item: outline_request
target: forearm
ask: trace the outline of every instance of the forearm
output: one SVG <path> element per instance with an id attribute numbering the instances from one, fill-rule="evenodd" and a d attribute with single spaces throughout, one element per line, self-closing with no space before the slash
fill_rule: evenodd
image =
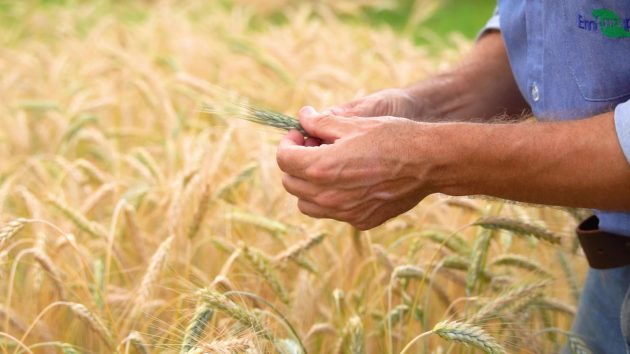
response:
<path id="1" fill-rule="evenodd" d="M 519 201 L 553 205 L 593 208 L 622 211 L 630 211 L 630 167 L 620 147 L 614 127 L 613 112 L 578 121 L 550 123 L 527 122 L 518 124 L 470 124 L 464 123 L 438 124 L 434 126 L 435 139 L 441 143 L 435 155 L 440 159 L 436 175 L 437 190 L 452 195 L 487 195 Z"/>
<path id="2" fill-rule="evenodd" d="M 495 32 L 487 34 L 481 38 L 472 51 L 460 65 L 450 71 L 414 85 L 407 89 L 409 93 L 415 100 L 417 106 L 418 120 L 434 119 L 439 120 L 466 121 L 481 121 L 504 115 L 519 115 L 529 110 L 528 106 L 519 91 L 513 76 L 509 63 L 505 47 L 500 33 Z"/>

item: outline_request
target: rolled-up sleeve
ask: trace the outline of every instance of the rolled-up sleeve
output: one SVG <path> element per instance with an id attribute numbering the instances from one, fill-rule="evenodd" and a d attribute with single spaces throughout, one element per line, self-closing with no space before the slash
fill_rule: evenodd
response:
<path id="1" fill-rule="evenodd" d="M 477 38 L 478 39 L 486 33 L 486 32 L 494 30 L 500 30 L 500 22 L 499 11 L 498 6 L 496 6 L 494 12 L 492 16 L 481 30 L 478 35 Z"/>
<path id="2" fill-rule="evenodd" d="M 630 163 L 630 100 L 624 103 L 617 106 L 614 114 L 615 126 L 618 138 L 622 149 L 627 159 L 628 163 Z"/>

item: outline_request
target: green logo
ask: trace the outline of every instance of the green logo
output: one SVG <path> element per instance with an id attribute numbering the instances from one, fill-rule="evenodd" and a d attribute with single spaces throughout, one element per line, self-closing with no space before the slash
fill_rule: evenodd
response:
<path id="1" fill-rule="evenodd" d="M 622 21 L 622 20 L 615 12 L 608 9 L 596 9 L 592 11 L 592 16 L 596 18 L 600 30 L 604 36 L 611 38 L 630 38 L 630 32 L 626 28 L 628 27 L 627 20 Z"/>

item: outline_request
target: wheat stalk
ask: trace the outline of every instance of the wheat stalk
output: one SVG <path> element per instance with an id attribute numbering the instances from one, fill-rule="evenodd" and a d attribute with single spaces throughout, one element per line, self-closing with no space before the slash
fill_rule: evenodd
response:
<path id="1" fill-rule="evenodd" d="M 420 267 L 412 265 L 402 265 L 397 267 L 396 267 L 392 273 L 393 278 L 399 278 L 406 279 L 410 278 L 415 279 L 422 279 L 426 277 L 426 271 Z"/>
<path id="2" fill-rule="evenodd" d="M 107 231 L 100 225 L 89 220 L 79 212 L 66 205 L 62 201 L 55 197 L 51 196 L 48 201 L 57 209 L 68 218 L 80 229 L 95 237 L 104 239 L 105 241 L 107 238 Z"/>
<path id="3" fill-rule="evenodd" d="M 251 177 L 258 168 L 258 164 L 252 163 L 245 166 L 236 176 L 226 183 L 219 187 L 215 193 L 214 192 L 213 198 L 222 199 L 227 202 L 232 204 L 236 204 L 236 203 L 233 197 L 233 193 L 240 185 Z"/>
<path id="4" fill-rule="evenodd" d="M 327 333 L 331 335 L 337 335 L 337 331 L 334 326 L 330 323 L 326 322 L 319 322 L 321 323 L 316 323 L 311 326 L 304 338 L 305 338 L 306 343 L 307 342 L 312 338 L 318 335 Z"/>
<path id="5" fill-rule="evenodd" d="M 189 224 L 187 235 L 189 239 L 193 239 L 197 234 L 206 214 L 208 208 L 211 195 L 210 190 L 211 189 L 209 181 L 203 181 L 203 189 L 190 225 Z"/>
<path id="6" fill-rule="evenodd" d="M 228 217 L 230 220 L 258 227 L 269 232 L 273 235 L 286 234 L 288 230 L 287 226 L 282 223 L 260 215 L 244 212 L 240 212 L 236 211 L 229 214 Z"/>
<path id="7" fill-rule="evenodd" d="M 277 255 L 273 260 L 278 263 L 284 262 L 288 260 L 296 260 L 304 253 L 313 247 L 319 244 L 323 241 L 326 236 L 326 233 L 319 233 L 293 245 L 285 250 L 285 251 Z"/>
<path id="8" fill-rule="evenodd" d="M 81 354 L 81 352 L 75 348 L 72 344 L 66 343 L 62 343 L 61 345 L 61 349 L 63 354 Z"/>
<path id="9" fill-rule="evenodd" d="M 571 294 L 575 303 L 579 302 L 581 292 L 578 280 L 576 276 L 576 273 L 570 263 L 565 254 L 563 250 L 558 250 L 556 254 L 559 262 L 571 291 Z"/>
<path id="10" fill-rule="evenodd" d="M 468 346 L 472 346 L 481 350 L 488 354 L 507 354 L 506 350 L 492 337 L 485 332 L 481 327 L 466 323 L 457 321 L 443 321 L 436 324 L 432 330 L 422 333 L 411 340 L 403 349 L 399 354 L 405 354 L 416 342 L 425 337 L 432 334 L 436 334 L 447 341 L 463 343 Z"/>
<path id="11" fill-rule="evenodd" d="M 61 299 L 65 299 L 65 294 L 64 287 L 63 283 L 61 279 L 61 273 L 57 266 L 56 266 L 42 248 L 33 248 L 33 255 L 35 259 L 38 263 L 46 272 L 50 277 L 58 293 L 58 295 Z"/>
<path id="12" fill-rule="evenodd" d="M 516 254 L 505 254 L 507 255 L 502 255 L 494 259 L 491 264 L 493 266 L 511 266 L 520 268 L 548 277 L 553 276 L 544 268 L 538 263 L 526 257 Z"/>
<path id="13" fill-rule="evenodd" d="M 141 309 L 145 302 L 150 298 L 151 292 L 157 281 L 159 275 L 169 253 L 174 237 L 171 235 L 162 242 L 151 258 L 149 265 L 145 274 L 141 281 L 136 301 L 136 309 Z"/>
<path id="14" fill-rule="evenodd" d="M 572 305 L 568 304 L 563 301 L 559 299 L 547 297 L 540 297 L 535 301 L 535 305 L 542 308 L 558 312 L 563 313 L 570 316 L 575 316 L 577 311 L 576 307 Z"/>
<path id="15" fill-rule="evenodd" d="M 583 340 L 575 335 L 569 334 L 568 337 L 568 343 L 569 349 L 571 352 L 571 354 L 593 354 L 593 352 Z"/>
<path id="16" fill-rule="evenodd" d="M 13 220 L 8 223 L 1 228 L 0 229 L 0 249 L 4 248 L 5 243 L 15 236 L 24 226 L 28 221 L 28 219 L 22 218 L 17 219 Z"/>
<path id="17" fill-rule="evenodd" d="M 202 289 L 200 292 L 201 300 L 205 302 L 209 307 L 224 313 L 230 317 L 238 321 L 242 325 L 253 330 L 258 336 L 269 341 L 273 341 L 274 338 L 272 334 L 257 317 L 245 310 L 244 308 L 230 300 L 224 295 L 213 290 L 207 289 Z"/>
<path id="18" fill-rule="evenodd" d="M 395 268 L 391 275 L 395 278 L 406 279 L 418 279 L 429 282 L 429 288 L 432 289 L 440 300 L 441 301 L 448 305 L 450 303 L 450 299 L 446 291 L 440 286 L 432 281 L 432 278 L 428 277 L 424 269 L 420 267 L 412 265 L 402 265 Z"/>
<path id="19" fill-rule="evenodd" d="M 94 332 L 98 334 L 101 338 L 110 348 L 114 348 L 113 335 L 100 319 L 85 306 L 83 304 L 71 302 L 65 302 L 64 304 L 68 306 L 73 313 L 79 318 L 83 320 Z"/>
<path id="20" fill-rule="evenodd" d="M 139 332 L 135 331 L 130 331 L 129 335 L 121 342 L 127 345 L 132 345 L 136 350 L 137 354 L 149 354 L 149 351 L 143 337 Z M 125 351 L 125 353 L 128 353 L 128 347 Z"/>
<path id="21" fill-rule="evenodd" d="M 543 281 L 518 287 L 509 291 L 488 303 L 481 308 L 470 318 L 469 322 L 480 323 L 486 321 L 490 316 L 503 311 L 509 311 L 515 309 L 519 309 L 527 305 L 541 295 L 541 291 L 548 283 L 548 281 Z"/>
<path id="22" fill-rule="evenodd" d="M 304 136 L 308 137 L 308 135 L 297 119 L 284 114 L 268 110 L 244 103 L 228 103 L 224 109 L 218 109 L 209 105 L 204 105 L 201 110 L 202 112 L 211 114 L 222 115 L 228 115 L 237 117 L 255 123 L 272 127 L 286 131 L 293 129 L 300 131 Z"/>
<path id="23" fill-rule="evenodd" d="M 75 166 L 79 169 L 89 178 L 95 182 L 99 184 L 103 184 L 110 180 L 101 170 L 88 160 L 81 159 L 76 162 Z"/>
<path id="24" fill-rule="evenodd" d="M 447 341 L 453 341 L 463 343 L 477 348 L 488 354 L 507 354 L 506 350 L 481 328 L 470 324 L 454 321 L 444 321 L 435 325 L 433 332 Z"/>
<path id="25" fill-rule="evenodd" d="M 475 240 L 472 252 L 466 280 L 466 293 L 469 295 L 473 294 L 477 286 L 477 283 L 480 276 L 484 271 L 488 252 L 493 235 L 490 231 L 484 231 Z"/>
<path id="26" fill-rule="evenodd" d="M 141 261 L 145 261 L 146 257 L 146 253 L 144 245 L 136 219 L 136 214 L 135 210 L 131 205 L 127 204 L 123 209 L 123 214 L 127 228 L 127 234 L 136 252 L 140 257 Z"/>
<path id="27" fill-rule="evenodd" d="M 559 244 L 562 238 L 560 236 L 548 231 L 541 227 L 518 220 L 501 217 L 490 216 L 481 218 L 473 224 L 487 229 L 496 230 L 504 230 L 523 235 L 529 235 L 542 240 L 555 244 Z"/>
<path id="28" fill-rule="evenodd" d="M 348 353 L 353 354 L 363 354 L 366 352 L 365 345 L 365 337 L 364 333 L 363 324 L 360 317 L 356 316 L 352 316 L 348 321 L 345 329 L 347 340 L 347 345 Z"/>
<path id="29" fill-rule="evenodd" d="M 386 326 L 393 327 L 397 325 L 400 321 L 404 319 L 411 309 L 410 306 L 403 304 L 399 304 L 386 314 L 385 317 L 380 326 L 380 329 L 383 330 Z"/>
<path id="30" fill-rule="evenodd" d="M 230 339 L 215 340 L 205 343 L 200 343 L 198 348 L 195 350 L 188 353 L 195 354 L 232 354 L 249 353 L 252 348 L 252 344 L 250 339 L 246 338 L 228 338 Z"/>
<path id="31" fill-rule="evenodd" d="M 285 304 L 289 304 L 290 300 L 287 291 L 281 283 L 276 273 L 269 263 L 268 259 L 258 251 L 245 245 L 242 249 L 242 254 L 259 274 L 269 285 L 273 290 Z"/>
<path id="32" fill-rule="evenodd" d="M 184 354 L 189 352 L 196 347 L 199 340 L 203 335 L 205 329 L 213 314 L 213 309 L 205 303 L 203 303 L 196 307 L 194 316 L 189 325 L 186 329 L 180 353 Z"/>
<path id="33" fill-rule="evenodd" d="M 463 239 L 457 234 L 445 234 L 441 232 L 437 231 L 424 231 L 419 234 L 420 237 L 442 245 L 448 249 L 460 255 L 466 255 L 470 253 L 470 249 Z"/>
<path id="34" fill-rule="evenodd" d="M 83 203 L 80 209 L 82 215 L 89 214 L 93 210 L 95 206 L 102 202 L 105 197 L 109 194 L 115 191 L 116 187 L 116 183 L 107 183 L 102 185 L 97 189 L 91 193 L 88 197 Z"/>

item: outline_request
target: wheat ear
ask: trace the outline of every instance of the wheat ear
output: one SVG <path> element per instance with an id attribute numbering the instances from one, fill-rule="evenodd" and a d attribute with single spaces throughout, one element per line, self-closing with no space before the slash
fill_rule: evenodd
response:
<path id="1" fill-rule="evenodd" d="M 447 341 L 451 341 L 463 343 L 477 348 L 488 354 L 507 354 L 506 350 L 481 328 L 477 326 L 455 321 L 444 321 L 435 325 L 433 332 Z"/>
<path id="2" fill-rule="evenodd" d="M 190 225 L 189 224 L 187 235 L 189 239 L 193 239 L 197 234 L 204 219 L 208 208 L 211 195 L 210 191 L 211 187 L 209 181 L 203 181 L 203 189 Z"/>
<path id="3" fill-rule="evenodd" d="M 233 193 L 240 185 L 251 177 L 258 168 L 258 164 L 252 163 L 244 167 L 236 176 L 226 183 L 219 187 L 217 191 L 214 193 L 213 198 L 220 199 L 232 204 L 236 204 L 233 198 Z"/>
<path id="4" fill-rule="evenodd" d="M 242 248 L 242 254 L 260 275 L 268 284 L 284 304 L 289 304 L 290 300 L 287 291 L 281 283 L 276 273 L 269 263 L 268 259 L 258 251 L 252 248 L 246 246 Z"/>
<path id="5" fill-rule="evenodd" d="M 326 236 L 327 235 L 323 233 L 319 233 L 304 240 L 295 244 L 276 256 L 274 260 L 279 263 L 284 262 L 288 260 L 296 260 L 304 253 L 313 247 L 319 244 L 323 241 Z"/>
<path id="6" fill-rule="evenodd" d="M 365 336 L 362 322 L 360 317 L 356 316 L 352 316 L 349 320 L 346 326 L 347 347 L 349 354 L 365 354 L 366 351 L 365 346 Z"/>
<path id="7" fill-rule="evenodd" d="M 477 286 L 477 284 L 481 274 L 485 271 L 485 266 L 488 252 L 493 236 L 492 231 L 484 230 L 475 240 L 472 251 L 466 281 L 466 292 L 469 296 L 473 294 Z"/>
<path id="8" fill-rule="evenodd" d="M 201 111 L 205 113 L 224 115 L 231 115 L 255 123 L 272 127 L 286 131 L 293 129 L 300 131 L 304 136 L 308 136 L 306 132 L 300 124 L 298 120 L 292 117 L 276 112 L 264 109 L 243 103 L 232 103 L 225 110 L 217 109 L 209 105 L 206 105 L 202 107 Z"/>
<path id="9" fill-rule="evenodd" d="M 215 340 L 205 343 L 200 343 L 199 346 L 198 351 L 192 351 L 188 353 L 195 354 L 204 354 L 208 353 L 217 354 L 232 354 L 249 353 L 249 351 L 252 347 L 251 340 L 247 338 L 243 339 L 239 338 L 229 338 L 231 339 Z"/>
<path id="10" fill-rule="evenodd" d="M 194 316 L 189 325 L 186 329 L 180 353 L 184 354 L 189 352 L 196 347 L 199 340 L 203 335 L 205 329 L 213 314 L 213 309 L 205 303 L 203 303 L 196 307 Z"/>
<path id="11" fill-rule="evenodd" d="M 0 249 L 2 249 L 6 242 L 7 242 L 19 232 L 24 226 L 29 220 L 24 218 L 19 218 L 9 222 L 0 229 Z"/>
<path id="12" fill-rule="evenodd" d="M 156 283 L 162 268 L 165 262 L 171 247 L 174 237 L 171 235 L 162 242 L 151 258 L 147 271 L 141 281 L 137 298 L 136 299 L 136 309 L 140 309 L 149 298 L 152 290 Z"/>
<path id="13" fill-rule="evenodd" d="M 202 289 L 200 292 L 201 298 L 209 307 L 221 312 L 238 321 L 242 325 L 253 330 L 259 337 L 273 342 L 274 338 L 272 334 L 255 315 L 251 314 L 241 306 L 228 299 L 225 295 L 210 289 Z"/>
<path id="14" fill-rule="evenodd" d="M 50 277 L 57 291 L 60 298 L 64 300 L 65 296 L 64 286 L 61 278 L 61 273 L 57 266 L 56 266 L 42 248 L 33 248 L 33 255 L 35 259 L 38 263 L 46 272 Z"/>
<path id="15" fill-rule="evenodd" d="M 275 236 L 285 234 L 288 232 L 288 227 L 282 223 L 271 219 L 264 216 L 250 213 L 246 212 L 240 212 L 236 211 L 229 214 L 228 217 L 231 220 L 239 223 L 248 224 L 262 229 L 267 231 Z"/>
<path id="16" fill-rule="evenodd" d="M 140 354 L 149 354 L 149 350 L 148 349 L 145 341 L 143 337 L 140 333 L 136 331 L 133 331 L 129 333 L 129 335 L 122 341 L 127 345 L 131 345 L 135 348 L 137 353 Z M 127 353 L 127 351 L 124 352 Z"/>
<path id="17" fill-rule="evenodd" d="M 519 268 L 536 273 L 540 275 L 548 277 L 552 277 L 552 275 L 542 266 L 538 263 L 526 257 L 516 254 L 505 254 L 507 255 L 502 255 L 493 260 L 491 265 L 496 266 L 510 266 Z"/>
<path id="18" fill-rule="evenodd" d="M 554 244 L 558 244 L 562 241 L 560 236 L 548 231 L 541 227 L 518 220 L 501 217 L 490 216 L 490 217 L 481 218 L 473 224 L 487 229 L 496 230 L 504 230 L 512 232 L 516 234 L 528 235 Z"/>
<path id="19" fill-rule="evenodd" d="M 67 217 L 80 229 L 97 238 L 107 239 L 107 231 L 100 225 L 94 222 L 88 220 L 84 215 L 63 203 L 62 201 L 54 197 L 50 197 L 49 200 L 50 203 L 63 214 Z"/>
<path id="20" fill-rule="evenodd" d="M 491 316 L 502 311 L 508 311 L 511 309 L 518 309 L 530 303 L 541 295 L 541 290 L 549 283 L 546 281 L 542 281 L 522 286 L 511 290 L 502 295 L 483 306 L 470 320 L 470 322 L 480 323 L 486 320 Z"/>
<path id="21" fill-rule="evenodd" d="M 110 348 L 114 347 L 113 335 L 100 319 L 85 306 L 83 304 L 71 302 L 64 302 L 76 316 L 84 321 L 94 332 L 98 334 L 101 338 Z"/>

